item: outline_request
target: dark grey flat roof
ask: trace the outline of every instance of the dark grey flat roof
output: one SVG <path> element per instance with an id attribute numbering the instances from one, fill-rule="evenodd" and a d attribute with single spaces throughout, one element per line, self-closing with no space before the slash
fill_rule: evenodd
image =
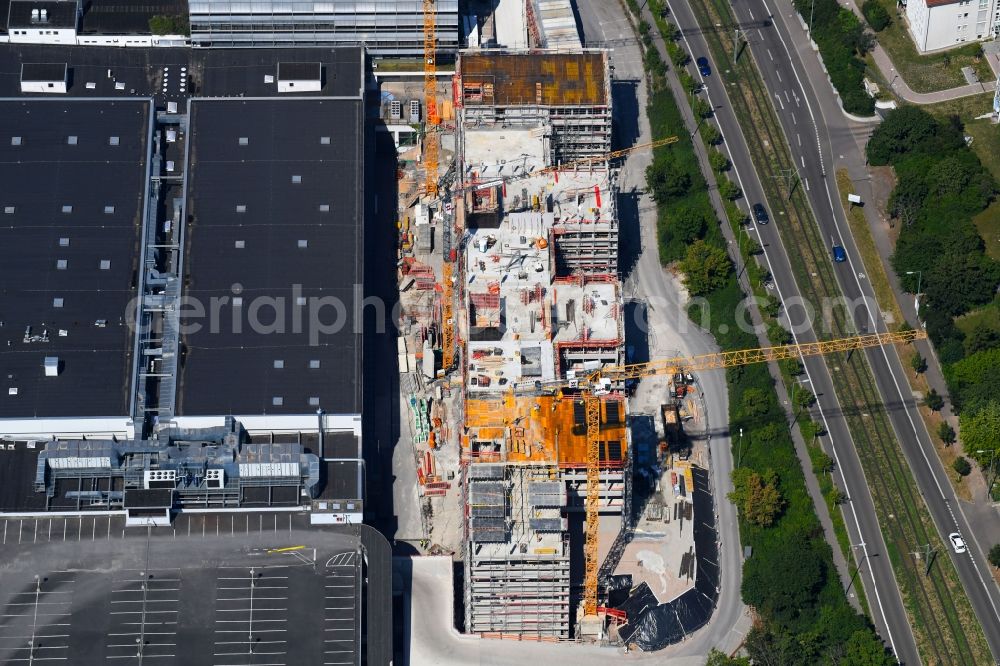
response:
<path id="1" fill-rule="evenodd" d="M 21 81 L 41 82 L 54 81 L 65 81 L 67 77 L 67 65 L 64 63 L 23 63 L 21 69 Z"/>
<path id="2" fill-rule="evenodd" d="M 77 6 L 76 2 L 64 0 L 11 0 L 8 18 L 8 28 L 25 28 L 56 29 L 75 28 L 77 24 Z M 46 20 L 32 20 L 32 10 L 46 10 Z"/>
<path id="3" fill-rule="evenodd" d="M 150 35 L 149 20 L 155 16 L 188 16 L 188 4 L 186 0 L 143 0 L 142 2 L 126 0 L 85 0 L 80 34 L 122 35 Z"/>
<path id="4" fill-rule="evenodd" d="M 323 68 L 323 85 L 321 91 L 305 94 L 314 96 L 358 97 L 363 91 L 363 51 L 360 47 L 312 48 L 215 49 L 115 47 L 14 44 L 0 44 L 0 97 L 22 97 L 20 89 L 20 64 L 25 63 L 68 63 L 72 78 L 67 96 L 123 98 L 154 97 L 160 107 L 169 101 L 183 103 L 192 96 L 235 96 L 257 97 L 278 96 L 276 82 L 266 83 L 264 77 L 276 77 L 278 63 L 321 63 Z M 188 86 L 181 92 L 181 67 L 186 68 Z M 284 93 L 282 97 L 295 97 L 301 95 Z"/>
<path id="5" fill-rule="evenodd" d="M 277 71 L 279 80 L 321 80 L 322 76 L 322 64 L 318 62 L 279 62 Z"/>
<path id="6" fill-rule="evenodd" d="M 112 102 L 64 101 L 0 101 L 0 273 L 0 377 L 0 417 L 87 416 L 117 416 L 127 414 L 132 338 L 127 322 L 127 305 L 135 294 L 135 273 L 147 162 L 148 100 L 125 100 Z M 60 370 L 57 377 L 44 376 L 44 358 L 58 357 Z M 24 341 L 28 328 L 35 341 Z"/>
<path id="7" fill-rule="evenodd" d="M 215 333 L 204 318 L 202 328 L 184 335 L 177 413 L 183 415 L 244 414 L 308 414 L 321 408 L 330 413 L 361 413 L 361 336 L 353 321 L 355 285 L 361 286 L 364 164 L 364 105 L 360 99 L 208 100 L 193 100 L 189 138 L 190 154 L 185 271 L 185 296 L 212 312 L 212 301 L 220 304 Z M 324 330 L 310 324 L 315 318 L 331 328 Z M 233 297 L 242 298 L 242 305 L 233 305 Z"/>

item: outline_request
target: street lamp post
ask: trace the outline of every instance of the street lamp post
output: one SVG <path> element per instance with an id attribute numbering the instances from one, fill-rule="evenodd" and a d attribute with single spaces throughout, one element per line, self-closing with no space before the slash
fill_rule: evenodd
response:
<path id="1" fill-rule="evenodd" d="M 864 556 L 861 561 L 857 566 L 855 571 L 850 580 L 848 586 L 845 591 L 845 595 L 847 595 L 856 580 L 865 561 L 870 557 L 866 550 L 864 552 Z M 863 547 L 867 544 L 864 543 L 850 545 L 852 548 Z"/>
<path id="2" fill-rule="evenodd" d="M 915 271 L 906 271 L 906 275 L 918 274 L 918 281 L 917 290 L 915 294 L 914 301 L 914 305 L 916 314 L 919 321 L 919 314 L 920 300 L 922 280 L 922 270 Z"/>
<path id="3" fill-rule="evenodd" d="M 992 502 L 992 489 L 996 479 L 996 468 L 994 463 L 997 451 L 995 449 L 990 452 L 990 462 L 989 464 L 990 472 L 988 476 L 988 487 L 987 492 Z M 982 454 L 986 452 L 985 450 L 977 450 L 976 453 Z"/>
<path id="4" fill-rule="evenodd" d="M 739 432 L 739 443 L 738 450 L 737 467 L 741 467 L 742 449 L 743 428 L 740 426 Z"/>

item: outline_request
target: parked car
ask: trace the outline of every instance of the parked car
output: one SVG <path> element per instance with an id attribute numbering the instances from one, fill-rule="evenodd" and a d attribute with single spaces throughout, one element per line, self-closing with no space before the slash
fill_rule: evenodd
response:
<path id="1" fill-rule="evenodd" d="M 964 554 L 967 550 L 967 544 L 958 532 L 949 534 L 949 541 L 950 541 L 954 551 L 958 554 Z"/>
<path id="2" fill-rule="evenodd" d="M 703 56 L 696 59 L 696 63 L 700 72 L 702 76 L 706 76 L 706 77 L 711 75 L 711 70 L 708 59 Z"/>
<path id="3" fill-rule="evenodd" d="M 758 224 L 767 224 L 769 220 L 767 212 L 763 205 L 760 203 L 755 203 L 752 207 L 753 214 L 755 219 Z"/>

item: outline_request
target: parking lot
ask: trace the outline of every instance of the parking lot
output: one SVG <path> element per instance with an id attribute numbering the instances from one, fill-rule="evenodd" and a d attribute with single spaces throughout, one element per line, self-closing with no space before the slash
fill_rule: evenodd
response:
<path id="1" fill-rule="evenodd" d="M 346 530 L 304 529 L 300 514 L 182 514 L 170 528 L 124 527 L 121 517 L 107 515 L 0 519 L 0 612 L 0 663 L 137 664 L 141 663 L 228 666 L 306 664 L 347 665 L 359 662 L 361 634 L 362 559 L 358 538 Z"/>

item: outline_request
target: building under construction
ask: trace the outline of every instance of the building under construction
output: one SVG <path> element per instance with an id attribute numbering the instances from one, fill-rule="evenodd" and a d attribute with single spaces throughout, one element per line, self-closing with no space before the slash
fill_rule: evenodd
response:
<path id="1" fill-rule="evenodd" d="M 531 51 L 507 51 L 499 50 L 460 53 L 455 84 L 455 102 L 462 110 L 462 120 L 466 127 L 541 127 L 549 140 L 548 160 L 553 164 L 588 157 L 600 156 L 611 151 L 612 110 L 608 54 L 601 50 L 584 50 L 573 52 Z"/>
<path id="2" fill-rule="evenodd" d="M 461 301 L 466 310 L 463 375 L 466 398 L 461 445 L 465 508 L 466 630 L 486 636 L 557 640 L 573 638 L 574 610 L 584 574 L 570 553 L 583 551 L 571 525 L 578 524 L 584 511 L 587 481 L 588 445 L 585 404 L 581 396 L 556 390 L 580 372 L 623 361 L 624 331 L 618 267 L 617 174 L 602 157 L 611 149 L 611 98 L 607 53 L 581 50 L 573 53 L 488 51 L 460 54 L 454 100 L 458 115 L 457 159 L 463 195 L 459 203 L 467 238 L 461 263 Z M 599 435 L 599 511 L 610 521 L 619 519 L 626 503 L 629 442 L 626 401 L 620 386 L 608 386 L 601 399 Z"/>

